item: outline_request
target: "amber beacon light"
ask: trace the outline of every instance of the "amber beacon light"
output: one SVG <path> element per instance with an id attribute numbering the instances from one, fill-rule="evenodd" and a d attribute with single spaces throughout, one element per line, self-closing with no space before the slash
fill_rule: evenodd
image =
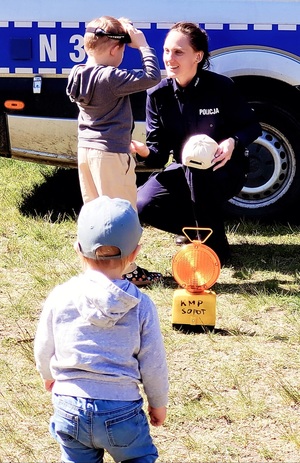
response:
<path id="1" fill-rule="evenodd" d="M 204 244 L 213 232 L 211 228 L 205 228 L 185 227 L 182 231 L 191 243 L 182 246 L 179 252 L 173 257 L 172 266 L 172 270 L 174 278 L 181 287 L 174 292 L 172 310 L 172 325 L 174 329 L 181 329 L 184 331 L 202 332 L 214 328 L 216 319 L 216 293 L 210 289 L 218 279 L 221 267 L 219 259 L 216 253 L 209 247 Z M 194 241 L 188 235 L 187 231 L 197 231 L 197 235 L 202 237 Z M 204 239 L 201 238 L 205 235 Z"/>

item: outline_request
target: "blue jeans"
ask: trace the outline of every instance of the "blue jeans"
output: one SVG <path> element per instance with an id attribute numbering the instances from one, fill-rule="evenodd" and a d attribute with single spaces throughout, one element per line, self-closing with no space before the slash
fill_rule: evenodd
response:
<path id="1" fill-rule="evenodd" d="M 157 450 L 152 441 L 147 418 L 142 408 L 143 404 L 142 399 L 135 401 L 120 401 L 87 399 L 53 394 L 54 413 L 50 422 L 50 432 L 60 445 L 61 449 L 62 461 L 66 463 L 103 463 L 104 449 L 108 452 L 116 462 L 139 463 L 154 463 L 158 457 Z"/>

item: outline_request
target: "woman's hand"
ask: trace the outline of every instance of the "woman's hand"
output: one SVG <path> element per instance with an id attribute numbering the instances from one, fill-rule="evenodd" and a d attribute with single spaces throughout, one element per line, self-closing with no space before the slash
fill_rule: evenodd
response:
<path id="1" fill-rule="evenodd" d="M 224 166 L 231 158 L 235 145 L 235 140 L 232 138 L 228 138 L 221 142 L 219 145 L 213 160 L 212 163 L 213 167 L 213 171 L 214 171 Z"/>
<path id="2" fill-rule="evenodd" d="M 143 143 L 132 139 L 130 148 L 132 153 L 136 153 L 140 156 L 144 158 L 148 157 L 149 153 L 150 152 L 148 147 Z"/>

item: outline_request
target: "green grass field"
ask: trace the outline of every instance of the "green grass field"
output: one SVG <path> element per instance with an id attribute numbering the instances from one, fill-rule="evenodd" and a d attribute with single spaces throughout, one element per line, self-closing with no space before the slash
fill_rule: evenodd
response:
<path id="1" fill-rule="evenodd" d="M 160 454 L 158 463 L 298 463 L 300 459 L 300 377 L 299 373 L 300 311 L 300 226 L 292 223 L 270 225 L 234 220 L 226 223 L 232 251 L 232 264 L 222 269 L 214 290 L 217 295 L 216 329 L 212 333 L 186 334 L 172 329 L 171 319 L 173 298 L 177 285 L 172 276 L 172 258 L 179 251 L 174 243 L 173 236 L 145 226 L 138 263 L 148 269 L 162 272 L 165 278 L 164 283 L 145 289 L 157 305 L 168 358 L 170 382 L 170 395 L 168 417 L 164 426 L 151 430 Z M 81 203 L 76 171 L 57 171 L 51 167 L 0 159 L 0 190 L 1 208 L 0 233 L 0 463 L 52 463 L 60 461 L 59 449 L 48 433 L 48 422 L 52 411 L 51 396 L 44 391 L 33 361 L 33 341 L 37 322 L 44 299 L 53 287 L 81 270 L 73 246 L 76 236 L 76 219 Z M 107 454 L 105 462 L 112 461 Z"/>

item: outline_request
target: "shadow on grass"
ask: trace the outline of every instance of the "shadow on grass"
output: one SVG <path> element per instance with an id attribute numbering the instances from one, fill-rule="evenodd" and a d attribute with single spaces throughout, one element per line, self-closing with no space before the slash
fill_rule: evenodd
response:
<path id="1" fill-rule="evenodd" d="M 249 244 L 231 245 L 231 255 L 232 253 L 231 264 L 236 271 L 236 277 L 243 277 L 242 272 L 246 269 L 265 271 L 278 271 L 293 275 L 300 271 L 299 254 L 300 256 L 300 245 L 292 244 L 264 244 L 266 245 Z"/>
<path id="2" fill-rule="evenodd" d="M 26 216 L 37 217 L 42 217 L 47 216 L 51 222 L 63 221 L 66 217 L 76 219 L 83 204 L 80 189 L 77 169 L 73 169 L 57 168 L 52 175 L 45 175 L 42 183 L 35 185 L 31 191 L 24 193 L 22 200 L 19 205 L 20 213 Z M 137 180 L 138 185 L 144 181 L 143 173 L 139 173 Z"/>
<path id="3" fill-rule="evenodd" d="M 174 324 L 173 323 L 172 329 L 179 332 L 183 334 L 191 335 L 198 334 L 209 334 L 209 333 L 221 336 L 236 336 L 240 335 L 252 337 L 256 335 L 256 333 L 252 331 L 234 330 L 230 330 L 214 327 L 216 326 L 198 325 Z"/>
<path id="4" fill-rule="evenodd" d="M 51 175 L 45 175 L 44 182 L 35 185 L 31 191 L 24 194 L 19 206 L 19 210 L 23 215 L 36 217 L 45 216 L 50 220 L 54 222 L 64 220 L 66 217 L 76 219 L 82 205 L 82 201 L 78 178 L 78 173 L 77 169 L 67 169 L 59 168 Z M 221 291 L 230 292 L 235 291 L 242 292 L 247 291 L 248 293 L 252 291 L 251 284 L 243 282 L 251 271 L 261 271 L 265 270 L 277 272 L 279 271 L 288 275 L 298 275 L 300 271 L 299 257 L 300 253 L 300 245 L 288 244 L 273 244 L 261 245 L 251 244 L 231 245 L 232 259 L 230 264 L 234 269 L 236 278 L 240 280 L 233 288 L 231 284 L 219 286 Z M 271 280 L 253 284 L 253 291 L 261 289 L 267 292 L 280 292 L 284 291 L 284 287 L 288 287 L 289 283 L 283 281 Z M 178 286 L 171 275 L 165 277 L 164 286 L 169 287 L 174 289 Z"/>
<path id="5" fill-rule="evenodd" d="M 248 281 L 246 282 L 238 282 L 233 284 L 221 283 L 216 283 L 213 288 L 215 292 L 220 294 L 228 293 L 245 295 L 246 294 L 249 296 L 255 296 L 259 294 L 272 295 L 287 295 L 291 296 L 293 295 L 298 296 L 300 292 L 300 284 L 291 284 L 291 281 L 286 280 L 274 279 L 268 279 L 260 282 L 256 281 L 252 283 Z"/>
<path id="6" fill-rule="evenodd" d="M 222 293 L 241 294 L 254 295 L 261 294 L 270 295 L 274 294 L 287 295 L 299 295 L 300 284 L 292 285 L 290 280 L 269 279 L 259 282 L 256 281 L 252 283 L 248 281 L 247 282 L 239 281 L 235 283 L 220 283 L 216 282 L 214 286 L 211 289 L 217 293 L 221 294 Z M 163 285 L 164 287 L 176 290 L 180 287 L 173 277 L 164 277 Z"/>
<path id="7" fill-rule="evenodd" d="M 18 210 L 24 215 L 34 217 L 39 216 L 48 216 L 50 221 L 55 222 L 63 220 L 67 217 L 76 219 L 82 205 L 82 201 L 78 178 L 78 173 L 77 169 L 67 169 L 59 168 L 51 175 L 46 175 L 43 183 L 35 185 L 31 191 L 24 194 Z"/>

